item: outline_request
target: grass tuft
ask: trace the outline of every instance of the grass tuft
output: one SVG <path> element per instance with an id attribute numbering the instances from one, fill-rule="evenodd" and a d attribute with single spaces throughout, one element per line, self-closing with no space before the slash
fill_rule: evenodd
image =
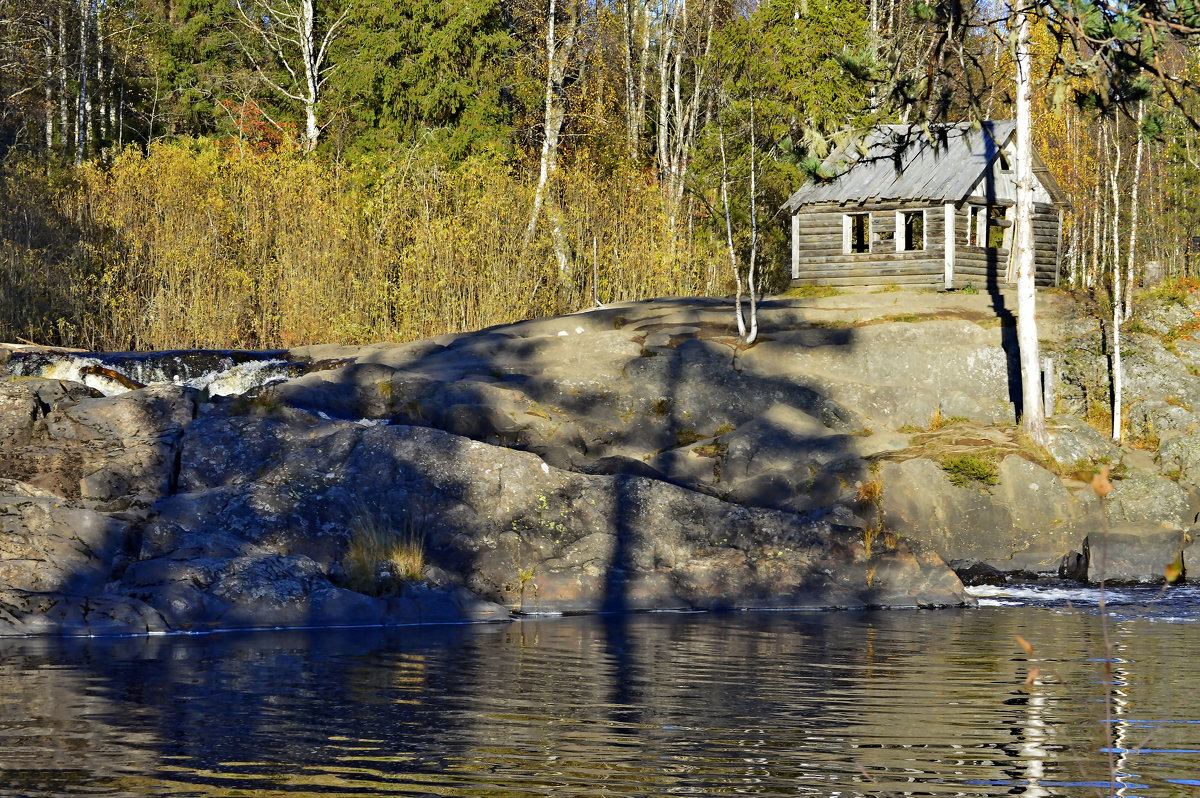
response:
<path id="1" fill-rule="evenodd" d="M 782 294 L 782 298 L 788 299 L 797 298 L 821 298 L 839 295 L 843 292 L 833 286 L 827 285 L 799 285 L 790 288 Z"/>
<path id="2" fill-rule="evenodd" d="M 343 563 L 345 574 L 345 587 L 365 595 L 379 596 L 395 594 L 402 583 L 421 581 L 425 566 L 425 549 L 423 536 L 410 525 L 400 532 L 390 524 L 368 513 L 361 513 L 355 520 Z"/>

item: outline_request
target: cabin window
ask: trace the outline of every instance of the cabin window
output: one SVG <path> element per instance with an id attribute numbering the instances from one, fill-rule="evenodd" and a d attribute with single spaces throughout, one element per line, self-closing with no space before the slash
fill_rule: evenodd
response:
<path id="1" fill-rule="evenodd" d="M 966 245 L 971 246 L 994 248 L 1005 248 L 1005 232 L 1008 225 L 1003 218 L 1003 209 L 993 206 L 969 206 Z"/>
<path id="2" fill-rule="evenodd" d="M 1005 227 L 999 224 L 1000 220 L 994 217 L 988 218 L 987 235 L 987 241 L 986 246 L 989 248 L 1004 248 L 1005 244 Z"/>
<path id="3" fill-rule="evenodd" d="M 866 253 L 870 251 L 870 214 L 864 213 L 857 213 L 853 214 L 845 214 L 843 218 L 843 252 L 847 254 L 858 253 Z"/>
<path id="4" fill-rule="evenodd" d="M 897 211 L 896 216 L 897 242 L 897 251 L 919 251 L 925 249 L 925 210 L 916 211 Z"/>
<path id="5" fill-rule="evenodd" d="M 984 208 L 980 206 L 970 205 L 967 209 L 967 226 L 966 231 L 965 244 L 969 246 L 982 246 L 981 242 L 983 238 L 980 225 L 983 224 L 986 217 Z"/>

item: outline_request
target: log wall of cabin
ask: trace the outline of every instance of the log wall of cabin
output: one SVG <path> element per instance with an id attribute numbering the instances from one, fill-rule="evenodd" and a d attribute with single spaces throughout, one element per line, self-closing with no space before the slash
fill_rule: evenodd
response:
<path id="1" fill-rule="evenodd" d="M 862 206 L 831 203 L 802 209 L 798 220 L 793 278 L 802 282 L 849 286 L 887 283 L 928 285 L 942 279 L 944 270 L 943 239 L 945 226 L 942 206 L 932 207 L 926 203 L 900 202 Z M 923 237 L 925 247 L 918 251 L 896 252 L 896 214 L 898 210 L 926 210 Z M 871 251 L 866 253 L 844 253 L 843 248 L 843 219 L 845 214 L 868 213 L 872 214 Z"/>
<path id="2" fill-rule="evenodd" d="M 944 285 L 945 253 L 945 206 L 916 202 L 897 202 L 863 206 L 831 203 L 803 208 L 793 223 L 793 278 L 799 282 L 847 286 L 881 284 Z M 955 207 L 954 287 L 963 287 L 969 283 L 981 287 L 1003 283 L 1008 263 L 1009 249 L 968 245 L 968 205 L 987 206 L 981 197 Z M 1058 209 L 1051 204 L 1035 204 L 1034 225 L 1036 280 L 1039 286 L 1054 285 L 1060 251 Z M 895 252 L 895 214 L 896 210 L 925 210 L 924 249 L 919 251 Z M 871 253 L 844 253 L 843 248 L 843 219 L 846 214 L 872 213 Z M 1000 215 L 1007 209 L 993 206 Z"/>

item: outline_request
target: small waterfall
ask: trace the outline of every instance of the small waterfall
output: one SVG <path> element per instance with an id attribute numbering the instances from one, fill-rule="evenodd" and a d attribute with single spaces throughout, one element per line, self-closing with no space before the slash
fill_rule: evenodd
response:
<path id="1" fill-rule="evenodd" d="M 240 395 L 256 388 L 288 380 L 306 372 L 308 364 L 287 359 L 285 350 L 248 351 L 182 350 L 143 353 L 64 353 L 44 351 L 14 353 L 5 369 L 14 376 L 47 378 L 80 382 L 107 395 L 116 395 L 144 385 L 173 384 L 208 390 L 210 395 Z"/>

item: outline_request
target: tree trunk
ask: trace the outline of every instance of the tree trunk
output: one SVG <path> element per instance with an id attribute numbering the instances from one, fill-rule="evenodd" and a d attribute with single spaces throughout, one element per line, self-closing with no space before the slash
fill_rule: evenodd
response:
<path id="1" fill-rule="evenodd" d="M 75 164 L 80 166 L 86 154 L 88 140 L 88 116 L 89 104 L 87 83 L 89 70 L 88 49 L 88 34 L 93 0 L 80 0 L 79 7 L 80 13 L 79 22 L 80 26 L 79 47 L 79 79 L 76 115 L 76 141 Z"/>
<path id="2" fill-rule="evenodd" d="M 1114 441 L 1120 443 L 1122 438 L 1122 392 L 1120 326 L 1122 321 L 1122 272 L 1120 260 L 1119 241 L 1119 173 L 1121 161 L 1121 151 L 1118 124 L 1118 117 L 1114 117 L 1112 136 L 1114 147 L 1114 156 L 1109 176 L 1113 202 L 1112 236 L 1113 254 L 1112 260 L 1113 310 L 1112 332 L 1113 342 L 1112 362 L 1113 406 L 1113 423 L 1112 436 Z"/>
<path id="3" fill-rule="evenodd" d="M 719 146 L 722 166 L 721 179 L 721 194 L 725 220 L 727 247 L 736 287 L 735 302 L 735 316 L 738 329 L 739 339 L 745 341 L 747 333 L 746 325 L 742 310 L 742 284 L 740 270 L 736 256 L 732 232 L 731 215 L 728 191 L 728 169 L 726 157 L 725 141 L 722 124 L 718 123 Z"/>
<path id="4" fill-rule="evenodd" d="M 305 148 L 310 151 L 316 147 L 321 131 L 317 121 L 317 104 L 319 96 L 319 77 L 318 72 L 320 65 L 317 56 L 314 35 L 314 10 L 312 0 L 302 0 L 299 20 L 301 53 L 305 74 L 304 108 L 305 112 Z"/>
<path id="5" fill-rule="evenodd" d="M 1144 138 L 1142 130 L 1142 125 L 1144 121 L 1144 101 L 1139 101 L 1137 123 L 1137 139 L 1130 207 L 1131 220 L 1127 272 L 1127 278 L 1125 300 L 1125 318 L 1131 317 L 1133 309 L 1132 300 L 1135 277 L 1135 261 L 1139 215 L 1138 197 L 1144 146 Z"/>
<path id="6" fill-rule="evenodd" d="M 750 145 L 750 190 L 749 203 L 751 226 L 751 242 L 748 273 L 748 284 L 750 308 L 750 328 L 744 342 L 749 346 L 755 342 L 758 332 L 757 306 L 756 269 L 758 231 L 756 207 L 756 169 L 755 114 L 752 72 L 750 78 L 750 127 L 749 131 Z"/>
<path id="7" fill-rule="evenodd" d="M 44 97 L 44 140 L 46 152 L 51 153 L 54 143 L 54 112 L 53 103 L 54 75 L 53 26 L 53 15 L 48 11 L 45 18 L 44 41 L 45 72 Z"/>
<path id="8" fill-rule="evenodd" d="M 1047 441 L 1042 395 L 1041 370 L 1036 319 L 1035 251 L 1032 224 L 1034 186 L 1032 132 L 1032 88 L 1031 27 L 1030 12 L 1026 9 L 1019 11 L 1017 19 L 1016 65 L 1016 122 L 1017 198 L 1014 243 L 1017 262 L 1018 324 L 1017 334 L 1021 368 L 1022 390 L 1022 428 L 1038 446 L 1045 446 Z"/>
<path id="9" fill-rule="evenodd" d="M 566 35 L 560 43 L 556 36 L 557 0 L 549 0 L 546 40 L 546 58 L 547 70 L 544 105 L 544 132 L 538 179 L 530 218 L 524 234 L 523 249 L 526 253 L 533 241 L 545 202 L 550 180 L 556 172 L 559 139 L 566 109 L 564 82 L 567 66 L 573 50 L 578 22 L 578 0 L 568 0 L 568 23 Z M 561 225 L 552 220 L 555 227 L 553 238 L 560 269 L 560 279 L 567 279 L 569 270 L 569 254 L 565 248 L 565 236 L 560 235 Z"/>
<path id="10" fill-rule="evenodd" d="M 630 160 L 636 160 L 639 154 L 641 134 L 645 123 L 647 70 L 649 57 L 651 28 L 646 0 L 623 0 L 623 28 L 624 34 L 623 53 L 625 80 L 626 143 Z"/>
<path id="11" fill-rule="evenodd" d="M 61 5 L 58 12 L 58 66 L 59 88 L 59 140 L 63 159 L 67 157 L 70 145 L 70 124 L 67 52 L 67 35 L 65 10 Z"/>

